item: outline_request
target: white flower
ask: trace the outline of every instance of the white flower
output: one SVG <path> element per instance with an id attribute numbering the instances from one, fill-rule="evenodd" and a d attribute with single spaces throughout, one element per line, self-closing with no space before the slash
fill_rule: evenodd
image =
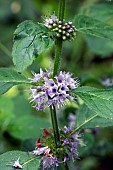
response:
<path id="1" fill-rule="evenodd" d="M 45 21 L 44 25 L 49 28 L 52 28 L 55 24 L 55 27 L 58 22 L 58 20 L 57 15 L 56 17 L 54 13 L 50 18 L 48 16 L 45 20 Z"/>
<path id="2" fill-rule="evenodd" d="M 22 169 L 22 165 L 19 163 L 19 159 L 18 159 L 14 162 L 13 167 L 16 168 Z"/>

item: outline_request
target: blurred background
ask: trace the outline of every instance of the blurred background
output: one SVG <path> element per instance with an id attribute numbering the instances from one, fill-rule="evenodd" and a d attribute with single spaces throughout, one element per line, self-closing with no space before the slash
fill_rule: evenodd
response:
<path id="1" fill-rule="evenodd" d="M 40 137 L 43 129 L 43 124 L 45 128 L 51 127 L 49 113 L 48 109 L 44 112 L 37 112 L 32 108 L 28 98 L 30 97 L 29 91 L 29 87 L 22 86 L 15 86 L 5 94 L 0 97 L 0 154 L 10 150 L 16 150 L 18 149 L 28 151 L 33 150 L 35 146 L 35 140 Z M 71 72 L 75 77 L 79 77 L 80 81 L 80 85 L 84 85 L 91 86 L 99 88 L 113 88 L 113 42 L 103 39 L 89 36 L 85 36 L 78 32 L 75 40 L 71 42 L 66 42 L 63 46 L 63 56 L 61 68 L 63 70 Z M 33 20 L 39 22 L 44 22 L 44 18 L 54 13 L 57 15 L 58 4 L 58 0 L 0 0 L 0 67 L 14 67 L 11 54 L 13 43 L 13 34 L 18 24 L 25 20 Z M 84 140 L 85 146 L 79 150 L 79 155 L 80 159 L 76 162 L 74 166 L 70 163 L 70 169 L 73 170 L 76 168 L 76 170 L 113 170 L 113 163 L 112 165 L 113 158 L 113 127 L 100 129 L 99 128 L 91 129 L 87 129 L 81 132 L 85 132 L 83 136 Z M 113 0 L 66 0 L 65 21 L 73 21 L 75 15 L 80 14 L 87 15 L 113 26 Z M 51 49 L 45 53 L 41 54 L 33 63 L 24 73 L 26 76 L 31 77 L 31 70 L 37 72 L 39 71 L 40 67 L 44 68 L 49 68 L 53 65 L 54 53 L 54 49 Z M 60 126 L 62 126 L 70 121 L 69 116 L 74 115 L 76 120 L 77 104 L 72 103 L 67 105 L 59 111 L 59 122 Z"/>

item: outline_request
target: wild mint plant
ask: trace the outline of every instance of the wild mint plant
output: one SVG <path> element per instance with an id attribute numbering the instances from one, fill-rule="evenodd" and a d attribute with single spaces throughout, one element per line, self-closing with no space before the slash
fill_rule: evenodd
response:
<path id="1" fill-rule="evenodd" d="M 8 169 L 10 170 L 15 169 L 27 169 L 31 170 L 44 169 L 61 169 L 68 170 L 69 168 L 68 162 L 72 161 L 74 163 L 79 157 L 78 147 L 81 147 L 83 144 L 82 140 L 82 136 L 78 130 L 86 128 L 104 127 L 113 126 L 113 89 L 99 89 L 92 87 L 85 86 L 79 87 L 79 82 L 77 78 L 74 78 L 73 74 L 60 69 L 61 64 L 62 52 L 62 46 L 66 40 L 70 42 L 74 39 L 76 39 L 77 32 L 94 37 L 103 38 L 103 41 L 113 41 L 113 27 L 109 25 L 91 17 L 83 15 L 76 15 L 73 21 L 65 21 L 64 13 L 65 11 L 65 0 L 59 0 L 59 7 L 58 16 L 52 13 L 51 16 L 46 17 L 42 23 L 35 22 L 30 20 L 25 21 L 19 24 L 14 34 L 14 43 L 12 51 L 13 61 L 16 69 L 6 68 L 0 68 L 0 94 L 2 94 L 9 90 L 12 86 L 21 84 L 25 84 L 29 85 L 30 96 L 29 100 L 33 107 L 38 111 L 43 111 L 47 106 L 50 110 L 51 118 L 51 123 L 52 129 L 47 129 L 44 127 L 41 140 L 37 132 L 36 148 L 28 153 L 20 151 L 14 151 L 5 153 L 0 156 L 0 164 L 3 170 Z M 40 67 L 40 72 L 36 73 L 31 70 L 32 74 L 32 77 L 26 77 L 22 74 L 25 69 L 30 66 L 37 56 L 40 57 L 41 53 L 53 46 L 55 46 L 55 55 L 54 64 L 53 68 L 49 69 L 45 68 L 45 72 Z M 78 102 L 78 113 L 76 116 L 76 120 L 72 115 L 71 120 L 75 122 L 70 122 L 69 126 L 59 127 L 58 120 L 57 109 L 61 109 L 62 106 L 66 104 L 67 100 L 69 102 Z M 83 104 L 79 103 L 79 99 L 83 99 Z"/>

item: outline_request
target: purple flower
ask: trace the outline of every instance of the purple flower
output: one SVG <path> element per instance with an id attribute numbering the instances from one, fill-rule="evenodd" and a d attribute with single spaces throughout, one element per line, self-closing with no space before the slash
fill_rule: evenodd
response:
<path id="1" fill-rule="evenodd" d="M 72 160 L 75 160 L 78 154 L 77 153 L 77 148 L 74 146 L 73 145 L 70 149 Z"/>
<path id="2" fill-rule="evenodd" d="M 58 159 L 56 157 L 50 156 L 52 157 L 44 156 L 42 157 L 43 163 L 43 169 L 49 168 L 52 167 L 57 167 L 58 165 Z"/>
<path id="3" fill-rule="evenodd" d="M 31 98 L 31 102 L 35 102 L 36 104 L 34 107 L 38 110 L 39 110 L 43 111 L 46 106 L 54 105 L 58 107 L 58 108 L 64 105 L 67 100 L 72 102 L 73 98 L 70 94 L 70 92 L 73 88 L 77 88 L 78 86 L 78 82 L 73 79 L 71 74 L 60 71 L 59 75 L 55 77 L 52 80 L 52 71 L 48 70 L 45 72 L 42 71 L 42 69 L 40 69 L 40 73 L 36 74 L 37 73 L 32 74 L 34 75 L 34 78 L 32 80 L 33 83 L 37 83 L 35 84 L 37 85 L 31 88 L 31 92 L 32 94 L 30 98 Z"/>
<path id="4" fill-rule="evenodd" d="M 64 101 L 67 101 L 65 100 L 69 98 L 69 94 L 63 93 L 57 93 L 57 96 L 54 97 L 53 102 L 54 105 L 57 105 L 58 109 L 59 107 L 64 105 Z"/>
<path id="5" fill-rule="evenodd" d="M 73 140 L 72 141 L 71 143 L 70 141 L 70 151 L 72 159 L 73 160 L 75 160 L 78 154 L 77 152 L 77 148 L 79 144 L 80 143 Z"/>
<path id="6" fill-rule="evenodd" d="M 40 73 L 37 74 L 37 73 L 32 72 L 32 73 L 34 77 L 35 78 L 31 79 L 33 83 L 35 83 L 39 81 L 43 76 L 43 72 L 41 68 L 40 69 Z"/>
<path id="7" fill-rule="evenodd" d="M 77 154 L 74 152 L 70 153 L 72 154 L 72 158 L 73 162 L 77 157 Z"/>
<path id="8" fill-rule="evenodd" d="M 48 78 L 53 72 L 49 69 L 50 70 L 46 70 L 46 72 L 42 72 L 44 71 L 40 68 L 40 73 L 36 73 L 32 72 L 33 76 L 34 76 L 32 80 L 30 77 L 30 79 L 33 83 L 37 83 L 42 79 Z"/>
<path id="9" fill-rule="evenodd" d="M 54 13 L 51 17 L 51 18 L 54 22 L 58 22 L 58 20 L 57 15 L 56 17 Z"/>
<path id="10" fill-rule="evenodd" d="M 63 144 L 64 146 L 70 144 L 70 143 L 69 139 L 65 138 L 64 140 L 63 138 Z"/>
<path id="11" fill-rule="evenodd" d="M 67 156 L 65 156 L 64 159 L 64 163 L 70 160 L 71 159 Z"/>
<path id="12" fill-rule="evenodd" d="M 19 159 L 18 159 L 14 162 L 13 167 L 16 168 L 22 169 L 22 165 L 19 163 Z"/>
<path id="13" fill-rule="evenodd" d="M 71 121 L 75 121 L 75 115 L 72 113 L 70 113 L 68 117 L 68 120 Z"/>
<path id="14" fill-rule="evenodd" d="M 64 162 L 68 161 L 67 159 L 69 156 L 69 159 L 75 160 L 78 155 L 77 149 L 78 145 L 82 144 L 79 138 L 78 139 L 79 136 L 77 132 L 73 134 L 73 132 L 71 128 L 69 127 L 64 126 L 63 131 L 64 131 L 63 140 L 62 138 L 64 149 L 65 150 L 67 155 L 66 155 L 67 156 L 63 158 L 65 158 L 64 161 Z M 68 155 L 67 153 L 67 148 L 69 152 Z M 64 137 L 65 135 L 65 139 Z"/>
<path id="15" fill-rule="evenodd" d="M 50 18 L 48 16 L 45 20 L 45 21 L 44 25 L 49 28 L 52 28 L 53 25 L 58 22 L 58 20 L 57 15 L 56 17 L 54 13 Z"/>
<path id="16" fill-rule="evenodd" d="M 53 98 L 56 94 L 57 96 L 57 92 L 58 88 L 57 85 L 54 85 L 52 86 L 46 90 L 46 94 L 51 98 Z"/>
<path id="17" fill-rule="evenodd" d="M 75 118 L 76 118 L 74 114 L 70 113 L 68 117 L 69 122 L 69 126 L 73 129 L 75 126 Z"/>
<path id="18" fill-rule="evenodd" d="M 71 147 L 73 148 L 77 148 L 77 147 L 79 143 L 80 142 L 72 141 L 74 142 L 70 142 Z"/>
<path id="19" fill-rule="evenodd" d="M 61 85 L 65 82 L 63 73 L 62 72 L 61 70 L 60 73 L 58 76 L 59 77 L 55 77 L 57 81 L 58 85 Z"/>
<path id="20" fill-rule="evenodd" d="M 49 146 L 45 147 L 42 147 L 37 149 L 31 152 L 35 155 L 39 155 L 43 154 L 47 151 L 48 147 Z"/>
<path id="21" fill-rule="evenodd" d="M 55 84 L 55 82 L 51 79 L 44 78 L 46 79 L 44 79 L 45 81 L 45 86 L 48 87 L 53 87 Z"/>
<path id="22" fill-rule="evenodd" d="M 94 128 L 92 131 L 93 134 L 96 135 L 100 132 L 100 128 Z"/>
<path id="23" fill-rule="evenodd" d="M 43 148 L 41 144 L 36 150 L 32 151 L 32 154 L 36 156 L 40 155 L 41 157 L 42 155 L 41 162 L 42 169 L 46 169 L 53 168 L 59 166 L 59 163 L 64 163 L 70 160 L 71 160 L 75 161 L 78 156 L 77 147 L 81 144 L 80 139 L 78 139 L 79 136 L 77 132 L 75 134 L 70 127 L 63 126 L 65 127 L 59 131 L 61 141 L 60 145 L 61 144 L 59 148 L 55 148 L 55 145 L 53 143 L 53 138 L 50 134 L 50 132 L 45 129 L 44 130 L 43 134 L 42 132 L 42 136 L 44 140 L 45 141 L 41 142 L 40 143 L 40 139 L 37 140 L 36 143 L 36 145 L 38 140 L 39 145 L 41 143 L 44 145 L 48 143 L 48 146 L 44 147 Z M 49 137 L 46 136 L 50 135 L 49 136 Z M 62 157 L 62 161 L 61 159 Z"/>
<path id="24" fill-rule="evenodd" d="M 61 93 L 65 93 L 70 90 L 69 89 L 69 88 L 64 84 L 62 84 L 59 89 L 59 92 Z"/>
<path id="25" fill-rule="evenodd" d="M 69 133 L 73 130 L 69 127 L 64 126 L 64 133 Z"/>
<path id="26" fill-rule="evenodd" d="M 79 139 L 80 135 L 78 133 L 74 133 L 72 136 L 72 139 L 78 141 L 79 141 Z"/>
<path id="27" fill-rule="evenodd" d="M 57 167 L 58 166 L 60 166 L 58 164 L 59 162 L 57 158 L 55 157 L 51 158 L 53 159 L 53 165 Z"/>

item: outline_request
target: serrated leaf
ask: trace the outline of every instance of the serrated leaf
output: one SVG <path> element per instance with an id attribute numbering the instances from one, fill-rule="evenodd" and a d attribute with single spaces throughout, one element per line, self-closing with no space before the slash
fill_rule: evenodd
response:
<path id="1" fill-rule="evenodd" d="M 25 153 L 27 152 L 17 151 L 10 151 L 5 153 L 1 155 L 0 156 L 0 170 L 14 170 L 14 169 L 13 165 L 15 161 L 19 159 L 19 161 L 23 168 L 21 169 L 24 170 L 38 170 L 39 165 L 40 163 L 40 159 L 39 157 L 35 157 L 31 154 Z"/>
<path id="2" fill-rule="evenodd" d="M 23 140 L 33 138 L 38 138 L 41 134 L 42 131 L 40 131 L 44 128 L 48 128 L 52 126 L 51 125 L 49 121 L 43 118 L 36 117 L 31 115 L 23 115 L 23 116 L 13 119 L 11 123 L 10 124 L 10 125 L 7 130 L 10 134 L 11 135 L 16 138 Z"/>
<path id="3" fill-rule="evenodd" d="M 98 4 L 94 4 L 93 2 L 92 6 L 90 3 L 90 7 L 89 5 L 88 7 L 86 3 L 86 7 L 83 11 L 83 16 L 85 11 L 85 15 L 92 17 L 94 19 L 96 19 L 100 21 L 101 22 L 106 22 L 104 23 L 111 25 L 112 27 L 113 23 L 112 21 L 113 13 L 113 9 L 112 11 L 113 6 L 110 4 L 102 3 Z M 113 50 L 113 45 L 112 41 L 108 41 L 107 39 L 105 40 L 103 40 L 103 38 L 98 37 L 86 34 L 88 35 L 86 36 L 85 37 L 86 41 L 88 45 L 88 46 L 92 52 L 98 55 L 101 55 L 101 57 L 107 57 L 112 54 Z"/>
<path id="4" fill-rule="evenodd" d="M 18 25 L 18 26 L 14 34 L 14 42 L 13 49 L 12 53 L 13 59 L 14 64 L 16 65 L 17 71 L 21 72 L 29 66 L 30 66 L 35 58 L 47 49 L 51 47 L 53 45 L 53 41 L 50 37 L 48 31 L 48 30 L 44 25 L 33 21 L 27 20 Z"/>
<path id="5" fill-rule="evenodd" d="M 113 118 L 113 90 L 111 90 L 97 89 L 95 88 L 84 86 L 82 87 L 81 87 L 75 90 L 75 92 L 84 102 L 89 108 L 100 116 L 106 118 Z"/>
<path id="6" fill-rule="evenodd" d="M 84 34 L 94 36 L 99 38 L 103 38 L 107 40 L 112 40 L 113 42 L 113 27 L 105 23 L 91 17 L 83 15 L 77 15 L 74 20 L 74 24 L 77 29 L 79 32 L 83 32 Z"/>
<path id="7" fill-rule="evenodd" d="M 113 119 L 108 119 L 98 116 L 98 114 L 89 109 L 85 104 L 83 104 L 78 111 L 76 115 L 76 123 L 77 129 L 82 128 L 91 128 L 102 127 L 106 127 L 113 126 Z"/>
<path id="8" fill-rule="evenodd" d="M 29 84 L 29 83 L 28 79 L 14 70 L 9 68 L 0 68 L 0 95 L 4 93 L 9 90 L 12 86 L 20 84 Z"/>

